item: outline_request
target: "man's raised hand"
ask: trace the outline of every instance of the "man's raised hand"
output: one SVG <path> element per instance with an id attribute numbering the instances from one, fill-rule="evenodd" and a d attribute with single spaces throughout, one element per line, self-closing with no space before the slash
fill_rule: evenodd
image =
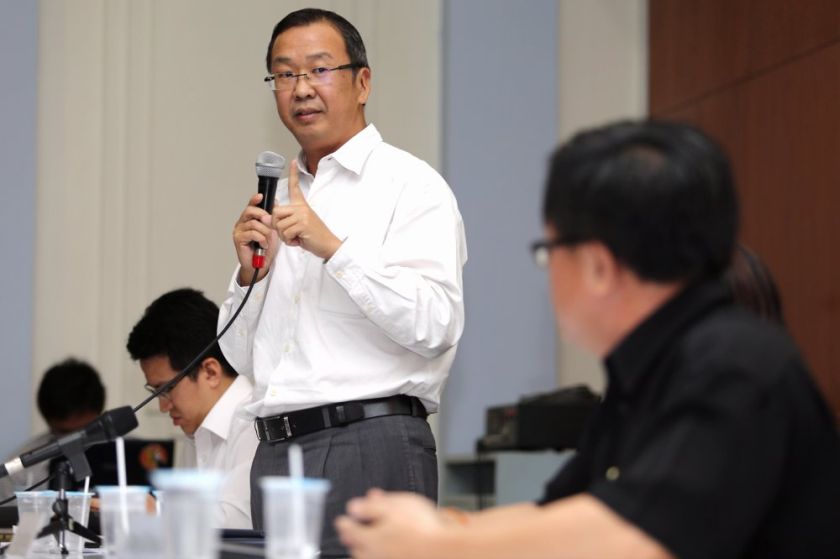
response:
<path id="1" fill-rule="evenodd" d="M 298 246 L 326 260 L 330 258 L 340 246 L 341 242 L 326 226 L 320 218 L 309 205 L 300 189 L 297 161 L 293 161 L 290 168 L 288 184 L 289 203 L 285 205 L 275 205 L 273 212 L 273 225 L 281 241 L 290 246 Z"/>

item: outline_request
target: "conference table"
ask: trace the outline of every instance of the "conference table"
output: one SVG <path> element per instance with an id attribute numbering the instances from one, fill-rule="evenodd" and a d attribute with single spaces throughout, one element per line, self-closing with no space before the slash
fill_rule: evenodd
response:
<path id="1" fill-rule="evenodd" d="M 262 532 L 251 530 L 222 530 L 220 536 L 220 551 L 218 559 L 251 559 L 264 556 L 264 537 Z M 0 556 L 11 537 L 11 527 L 17 523 L 17 506 L 0 506 L 0 542 L 5 542 L 0 550 Z M 65 556 L 69 559 L 76 557 L 84 559 L 107 559 L 104 553 L 97 548 L 87 547 L 82 554 L 72 554 Z M 98 514 L 94 512 L 89 517 L 89 527 L 99 533 L 99 523 Z M 345 556 L 320 555 L 320 559 L 341 559 Z M 54 559 L 63 556 L 52 554 L 43 556 L 46 558 L 50 557 Z"/>

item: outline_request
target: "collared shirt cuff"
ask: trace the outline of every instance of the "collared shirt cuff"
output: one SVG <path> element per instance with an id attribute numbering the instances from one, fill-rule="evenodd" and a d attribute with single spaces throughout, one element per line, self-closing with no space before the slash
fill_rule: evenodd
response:
<path id="1" fill-rule="evenodd" d="M 238 280 L 242 266 L 237 266 L 231 279 L 229 292 L 237 298 L 237 301 L 241 301 L 247 292 L 249 283 L 244 286 L 239 284 Z M 263 298 L 267 289 L 268 281 L 267 281 L 270 271 L 263 278 L 255 283 L 251 296 L 254 297 L 258 295 L 260 300 Z"/>
<path id="2" fill-rule="evenodd" d="M 352 237 L 347 237 L 338 249 L 324 265 L 327 272 L 331 277 L 348 291 L 348 293 L 352 293 L 353 287 L 359 283 L 364 277 L 364 272 L 357 256 L 360 252 L 355 250 L 355 244 Z"/>

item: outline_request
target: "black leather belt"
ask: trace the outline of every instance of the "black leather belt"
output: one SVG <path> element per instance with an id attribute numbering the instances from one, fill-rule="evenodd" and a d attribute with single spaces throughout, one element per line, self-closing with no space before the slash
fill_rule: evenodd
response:
<path id="1" fill-rule="evenodd" d="M 371 418 L 392 415 L 407 415 L 426 418 L 427 414 L 424 406 L 418 398 L 404 395 L 390 397 L 337 403 L 301 410 L 255 420 L 255 430 L 260 441 L 271 442 L 283 441 L 321 430 L 336 427 Z"/>

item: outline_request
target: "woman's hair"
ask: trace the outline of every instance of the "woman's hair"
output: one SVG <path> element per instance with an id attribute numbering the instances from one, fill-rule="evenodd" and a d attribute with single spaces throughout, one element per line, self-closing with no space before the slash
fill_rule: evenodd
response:
<path id="1" fill-rule="evenodd" d="M 781 298 L 776 284 L 768 268 L 754 252 L 739 243 L 735 249 L 730 267 L 724 275 L 724 280 L 729 286 L 736 302 L 762 317 L 780 324 L 784 326 Z"/>

